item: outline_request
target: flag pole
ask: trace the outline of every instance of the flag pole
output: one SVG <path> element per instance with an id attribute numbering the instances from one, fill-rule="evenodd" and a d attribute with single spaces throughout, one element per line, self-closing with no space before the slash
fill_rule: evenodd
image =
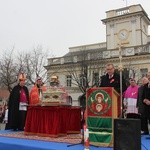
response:
<path id="1" fill-rule="evenodd" d="M 129 1 L 125 0 L 126 3 L 126 8 L 128 6 L 128 2 Z M 124 1 L 124 0 L 123 0 L 123 1 Z"/>
<path id="2" fill-rule="evenodd" d="M 126 8 L 128 4 L 127 0 L 126 1 Z"/>

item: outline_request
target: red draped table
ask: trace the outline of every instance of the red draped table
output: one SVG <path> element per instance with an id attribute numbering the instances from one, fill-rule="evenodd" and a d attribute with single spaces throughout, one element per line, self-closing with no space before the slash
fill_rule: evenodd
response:
<path id="1" fill-rule="evenodd" d="M 61 135 L 64 135 L 68 133 L 80 133 L 81 127 L 81 109 L 80 107 L 66 106 L 29 106 L 28 108 L 24 133 L 27 135 L 35 135 L 44 136 L 57 137 Z"/>

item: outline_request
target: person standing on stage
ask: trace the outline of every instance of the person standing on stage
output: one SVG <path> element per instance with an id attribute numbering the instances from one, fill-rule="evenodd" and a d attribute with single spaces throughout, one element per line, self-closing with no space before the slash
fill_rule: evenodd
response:
<path id="1" fill-rule="evenodd" d="M 45 92 L 46 88 L 43 84 L 42 79 L 41 77 L 38 77 L 35 84 L 32 88 L 29 95 L 29 104 L 32 105 L 36 105 L 40 104 L 42 99 L 42 94 L 44 90 Z"/>
<path id="2" fill-rule="evenodd" d="M 138 90 L 139 87 L 136 83 L 135 79 L 131 79 L 129 80 L 130 84 L 130 85 L 125 92 L 124 97 L 124 103 L 126 107 L 126 114 L 131 113 L 137 114 L 138 113 L 137 104 Z"/>
<path id="3" fill-rule="evenodd" d="M 106 63 L 106 75 L 104 75 L 101 77 L 100 86 L 101 87 L 114 87 L 115 90 L 119 93 L 120 93 L 120 76 L 119 74 L 115 72 L 115 68 L 113 64 L 112 63 L 108 63 L 107 65 Z M 125 92 L 125 91 L 127 88 L 124 78 L 122 76 L 122 93 Z"/>
<path id="4" fill-rule="evenodd" d="M 142 98 L 144 85 L 148 83 L 149 81 L 147 77 L 143 77 L 142 80 L 142 85 L 138 88 L 138 92 L 137 103 L 138 113 L 142 116 L 140 117 L 141 119 L 141 130 L 142 134 L 149 134 L 148 127 L 148 121 L 145 115 L 145 106 L 143 102 L 143 99 Z"/>
<path id="5" fill-rule="evenodd" d="M 9 100 L 8 103 L 8 128 L 6 129 L 21 130 L 23 131 L 24 129 L 26 117 L 27 107 L 29 100 L 29 93 L 28 89 L 25 85 L 25 83 L 26 77 L 24 73 L 21 73 L 19 76 L 19 81 L 18 85 L 15 86 L 12 90 L 10 94 Z"/>
<path id="6" fill-rule="evenodd" d="M 144 112 L 145 116 L 148 121 L 150 120 L 150 72 L 148 72 L 147 76 L 148 80 L 149 80 L 147 84 L 144 85 L 143 89 L 143 93 L 142 97 L 144 105 L 145 105 L 145 109 Z M 149 132 L 148 130 L 147 135 Z"/>
<path id="7" fill-rule="evenodd" d="M 6 106 L 2 105 L 0 107 L 0 123 L 2 123 L 5 115 L 5 107 Z"/>

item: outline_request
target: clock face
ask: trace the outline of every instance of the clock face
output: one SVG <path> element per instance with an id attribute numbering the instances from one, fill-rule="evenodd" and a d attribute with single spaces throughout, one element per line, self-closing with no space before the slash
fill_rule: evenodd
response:
<path id="1" fill-rule="evenodd" d="M 128 38 L 129 34 L 128 30 L 124 29 L 123 29 L 118 32 L 118 36 L 119 40 L 126 40 Z"/>

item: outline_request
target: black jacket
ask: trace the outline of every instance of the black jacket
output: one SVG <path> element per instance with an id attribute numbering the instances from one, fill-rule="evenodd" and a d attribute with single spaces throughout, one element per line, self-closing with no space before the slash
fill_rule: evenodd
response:
<path id="1" fill-rule="evenodd" d="M 138 113 L 143 114 L 144 112 L 144 106 L 145 104 L 143 102 L 143 93 L 144 85 L 141 85 L 138 89 L 138 94 L 137 101 Z"/>
<path id="2" fill-rule="evenodd" d="M 12 128 L 17 127 L 19 119 L 19 108 L 20 92 L 22 87 L 18 84 L 18 85 L 15 86 L 12 90 L 10 94 L 8 105 L 8 125 L 10 129 L 14 129 Z M 27 97 L 27 101 L 29 102 L 29 94 L 28 90 L 26 86 L 23 87 L 23 88 Z"/>
<path id="3" fill-rule="evenodd" d="M 119 93 L 120 93 L 120 75 L 116 73 L 114 73 L 113 77 L 109 79 L 109 75 L 107 74 L 102 76 L 101 79 L 100 83 L 100 87 L 114 87 L 115 90 Z M 122 92 L 126 92 L 125 91 L 127 88 L 124 78 L 122 76 Z"/>
<path id="4" fill-rule="evenodd" d="M 150 100 L 150 87 L 148 87 L 149 83 L 148 83 L 144 85 L 143 89 L 143 93 L 142 98 L 143 100 L 146 99 Z M 150 119 L 150 105 L 146 105 L 144 102 L 145 108 L 146 117 Z"/>

